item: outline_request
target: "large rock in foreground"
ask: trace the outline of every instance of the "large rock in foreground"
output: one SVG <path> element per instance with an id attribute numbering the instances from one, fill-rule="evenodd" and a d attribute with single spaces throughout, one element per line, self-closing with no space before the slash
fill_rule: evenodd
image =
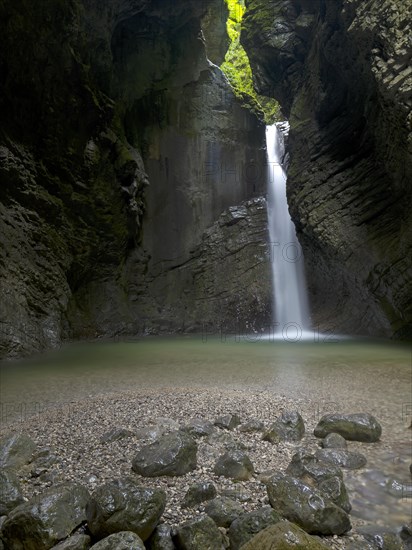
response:
<path id="1" fill-rule="evenodd" d="M 231 550 L 238 550 L 258 533 L 271 525 L 273 525 L 280 521 L 280 517 L 275 510 L 268 506 L 251 512 L 245 513 L 238 517 L 231 525 L 228 532 Z"/>
<path id="2" fill-rule="evenodd" d="M 207 516 L 201 516 L 199 517 L 184 523 L 177 528 L 177 533 L 175 539 L 178 548 L 182 550 L 198 550 L 202 549 L 209 550 L 223 550 L 224 548 L 222 535 L 215 523 L 212 519 Z"/>
<path id="3" fill-rule="evenodd" d="M 309 535 L 296 525 L 287 521 L 282 521 L 261 531 L 247 543 L 241 547 L 241 550 L 286 550 L 290 549 L 297 550 L 326 550 L 328 547 L 324 545 L 319 541 Z"/>
<path id="4" fill-rule="evenodd" d="M 41 495 L 35 497 L 28 502 L 20 505 L 11 512 L 2 529 L 2 536 L 6 547 L 10 550 L 47 550 L 70 535 L 74 529 L 86 520 L 86 505 L 90 497 L 88 492 L 82 485 L 67 483 L 47 490 Z"/>
<path id="5" fill-rule="evenodd" d="M 333 463 L 322 461 L 319 456 L 311 454 L 303 448 L 293 455 L 292 460 L 286 470 L 286 474 L 298 478 L 309 486 L 317 488 L 324 496 L 348 513 L 351 511 L 351 506 L 346 488 L 343 479 L 343 475 L 341 469 Z"/>
<path id="6" fill-rule="evenodd" d="M 87 506 L 87 521 L 90 532 L 99 539 L 120 531 L 132 531 L 144 541 L 149 537 L 154 530 L 165 508 L 166 496 L 161 489 L 152 489 L 139 486 L 132 479 L 126 478 L 107 483 L 96 490 Z"/>
<path id="7" fill-rule="evenodd" d="M 0 516 L 6 515 L 14 508 L 24 502 L 19 480 L 15 474 L 12 471 L 4 470 L 0 472 Z"/>
<path id="8" fill-rule="evenodd" d="M 176 431 L 162 437 L 153 443 L 142 448 L 136 455 L 132 463 L 132 470 L 141 475 L 146 477 L 169 476 L 181 476 L 195 469 L 197 465 L 197 445 L 193 438 L 188 434 L 182 431 Z"/>
<path id="9" fill-rule="evenodd" d="M 89 550 L 91 546 L 91 537 L 85 534 L 79 533 L 73 535 L 56 545 L 50 550 Z"/>
<path id="10" fill-rule="evenodd" d="M 366 442 L 375 442 L 379 440 L 382 430 L 381 426 L 374 416 L 366 413 L 357 413 L 355 414 L 328 414 L 323 416 L 314 430 L 314 435 L 320 438 L 324 438 L 330 433 L 338 433 L 347 440 Z"/>
<path id="11" fill-rule="evenodd" d="M 341 508 L 337 506 L 328 499 L 319 491 L 310 487 L 297 479 L 281 473 L 276 473 L 267 483 L 267 490 L 270 503 L 280 515 L 303 528 L 306 532 L 314 534 L 333 535 L 342 535 L 351 529 L 351 526 L 348 514 Z"/>
<path id="12" fill-rule="evenodd" d="M 128 531 L 123 531 L 111 535 L 100 541 L 91 547 L 94 549 L 97 550 L 145 550 L 145 546 L 139 536 L 132 532 Z"/>
<path id="13" fill-rule="evenodd" d="M 31 438 L 24 434 L 13 434 L 3 437 L 0 441 L 0 468 L 8 468 L 17 469 L 31 461 L 34 452 L 37 448 L 37 446 Z"/>

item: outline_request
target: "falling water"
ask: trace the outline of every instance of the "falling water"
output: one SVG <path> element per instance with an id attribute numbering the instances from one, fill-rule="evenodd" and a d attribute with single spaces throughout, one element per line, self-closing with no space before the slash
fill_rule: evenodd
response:
<path id="1" fill-rule="evenodd" d="M 286 192 L 286 175 L 282 165 L 283 143 L 277 125 L 267 126 L 266 135 L 268 166 L 268 218 L 271 254 L 272 276 L 274 300 L 273 310 L 274 314 L 275 335 L 289 339 L 298 340 L 313 335 L 309 328 L 309 311 L 303 263 L 302 251 L 296 236 L 296 230 L 289 213 Z"/>

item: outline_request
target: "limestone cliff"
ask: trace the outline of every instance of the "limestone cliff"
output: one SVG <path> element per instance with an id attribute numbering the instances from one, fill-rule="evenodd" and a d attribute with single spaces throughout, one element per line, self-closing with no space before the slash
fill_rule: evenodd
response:
<path id="1" fill-rule="evenodd" d="M 412 134 L 411 3 L 399 0 L 248 0 L 242 40 L 251 60 L 258 91 L 277 98 L 291 124 L 289 147 L 288 201 L 305 255 L 314 322 L 341 332 L 412 337 L 412 189 L 410 184 L 412 173 Z"/>
<path id="2" fill-rule="evenodd" d="M 262 261 L 254 280 L 260 277 L 261 285 L 245 285 L 229 280 L 223 271 L 212 280 L 210 270 L 219 256 L 222 269 L 232 252 L 219 220 L 222 212 L 263 192 L 264 180 L 245 176 L 247 167 L 264 163 L 264 128 L 260 122 L 237 102 L 220 70 L 207 59 L 220 64 L 227 42 L 225 27 L 226 8 L 220 0 L 83 0 L 26 2 L 6 0 L 0 4 L 1 51 L 0 136 L 0 356 L 12 357 L 53 346 L 68 338 L 84 338 L 142 331 L 178 330 L 201 326 L 206 321 L 217 325 L 236 313 L 243 324 L 255 300 L 262 304 L 270 286 L 267 265 Z M 233 226 L 259 233 L 263 243 L 266 235 L 254 225 L 257 207 L 242 206 L 252 219 Z M 246 258 L 243 253 L 240 270 L 253 272 L 256 250 Z M 211 238 L 215 244 L 223 238 L 218 256 L 207 256 Z M 199 276 L 204 279 L 203 293 L 187 282 Z M 233 297 L 217 306 L 219 295 L 211 284 Z M 266 302 L 254 316 L 263 322 L 269 314 Z M 234 237 L 235 242 L 250 241 L 246 235 Z"/>

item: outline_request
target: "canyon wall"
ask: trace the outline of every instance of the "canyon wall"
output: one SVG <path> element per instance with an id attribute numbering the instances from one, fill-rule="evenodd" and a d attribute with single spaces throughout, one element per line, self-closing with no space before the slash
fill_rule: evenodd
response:
<path id="1" fill-rule="evenodd" d="M 270 272 L 267 259 L 264 207 L 260 198 L 266 185 L 261 176 L 265 160 L 264 127 L 248 110 L 240 106 L 216 63 L 221 63 L 228 43 L 225 32 L 226 8 L 220 0 L 194 1 L 148 0 L 72 0 L 68 2 L 39 1 L 35 6 L 27 2 L 3 2 L 0 11 L 3 45 L 0 57 L 2 89 L 0 96 L 0 237 L 0 357 L 15 357 L 59 345 L 63 340 L 188 330 L 231 328 L 270 321 Z"/>
<path id="2" fill-rule="evenodd" d="M 277 98 L 291 125 L 289 144 L 288 202 L 304 252 L 314 324 L 338 332 L 391 336 L 405 338 L 412 338 L 412 186 L 412 131 L 411 7 L 409 2 L 394 0 L 248 0 L 241 40 L 250 58 L 258 92 Z"/>

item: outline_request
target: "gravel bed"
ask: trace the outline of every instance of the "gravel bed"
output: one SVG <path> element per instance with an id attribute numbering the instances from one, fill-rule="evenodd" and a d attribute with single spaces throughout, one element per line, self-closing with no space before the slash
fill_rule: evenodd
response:
<path id="1" fill-rule="evenodd" d="M 298 448 L 303 446 L 315 450 L 319 448 L 319 440 L 313 436 L 313 429 L 317 422 L 315 411 L 307 411 L 307 401 L 287 398 L 268 391 L 227 390 L 188 388 L 164 388 L 160 389 L 117 393 L 92 398 L 46 412 L 23 421 L 3 427 L 2 432 L 20 431 L 26 433 L 41 447 L 52 447 L 59 460 L 42 476 L 32 477 L 29 470 L 22 474 L 22 484 L 27 498 L 39 493 L 52 484 L 64 481 L 78 481 L 92 491 L 104 482 L 124 476 L 132 476 L 146 486 L 164 489 L 167 495 L 167 505 L 162 519 L 173 526 L 202 512 L 205 508 L 201 505 L 194 509 L 181 508 L 182 500 L 189 486 L 197 482 L 210 481 L 215 484 L 218 494 L 223 494 L 227 491 L 240 502 L 246 512 L 268 504 L 266 489 L 259 477 L 266 472 L 285 469 Z M 276 445 L 263 441 L 261 432 L 243 433 L 235 429 L 231 431 L 215 428 L 220 437 L 210 445 L 205 438 L 198 438 L 198 466 L 195 471 L 180 477 L 143 478 L 131 471 L 131 463 L 136 452 L 149 441 L 133 436 L 108 443 L 101 443 L 100 437 L 113 428 L 124 428 L 133 431 L 159 423 L 170 426 L 170 430 L 183 426 L 192 418 L 199 417 L 213 422 L 218 416 L 236 412 L 243 422 L 253 419 L 262 420 L 267 428 L 284 410 L 301 410 L 306 408 L 307 415 L 305 419 L 306 433 L 303 439 L 296 443 L 281 443 Z M 224 442 L 231 438 L 238 444 L 243 445 L 255 468 L 255 476 L 249 481 L 236 483 L 214 474 L 213 467 L 218 457 L 225 452 Z M 323 541 L 332 548 L 346 549 L 348 543 L 358 539 L 353 530 L 351 535 L 343 537 L 323 537 Z M 362 521 L 352 518 L 353 528 L 361 525 Z"/>

